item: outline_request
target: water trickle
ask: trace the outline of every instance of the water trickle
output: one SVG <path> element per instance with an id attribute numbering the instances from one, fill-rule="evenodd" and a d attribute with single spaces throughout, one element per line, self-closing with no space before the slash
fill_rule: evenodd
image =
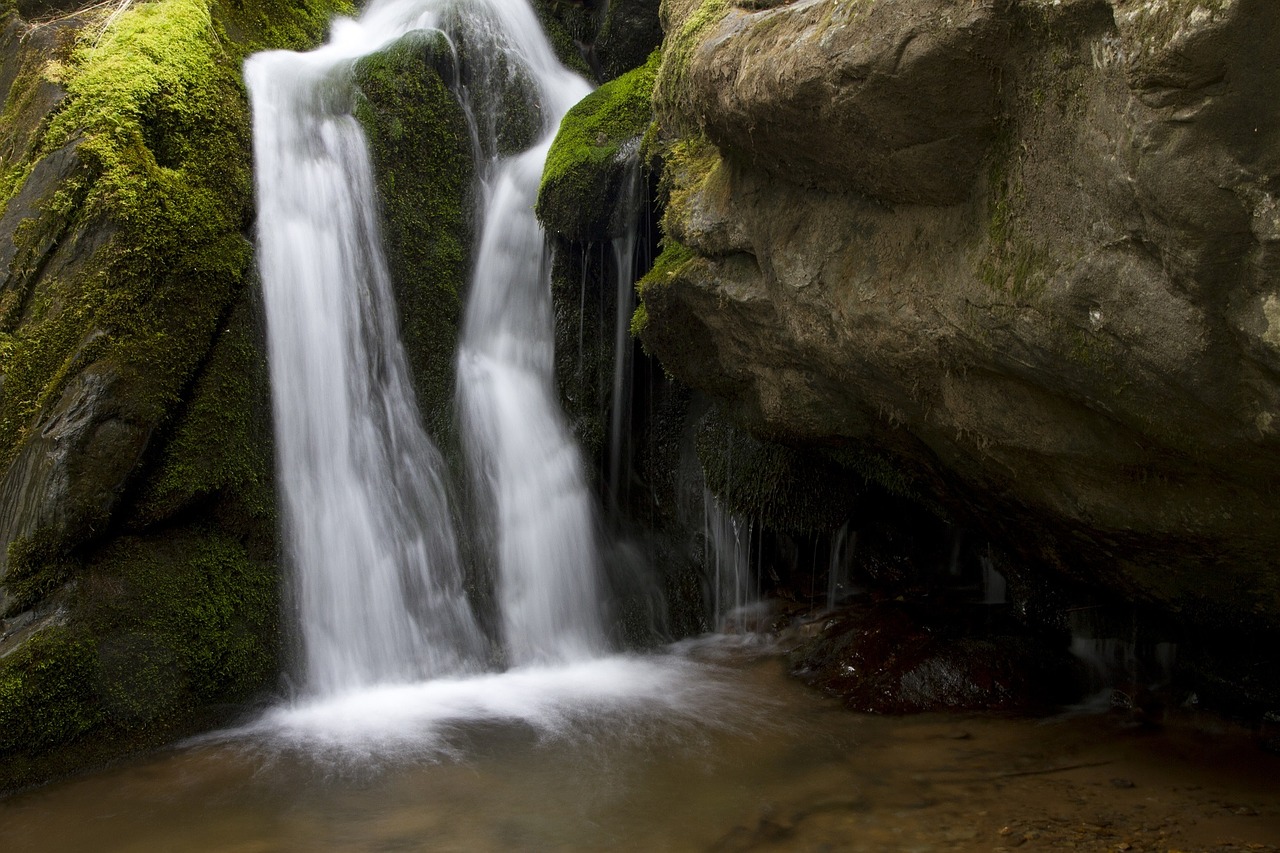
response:
<path id="1" fill-rule="evenodd" d="M 857 539 L 857 531 L 850 531 L 850 524 L 846 521 L 833 536 L 829 555 L 828 572 L 827 609 L 832 610 L 848 596 L 855 591 L 851 576 L 852 572 L 852 559 L 856 551 Z"/>
<path id="2" fill-rule="evenodd" d="M 635 307 L 635 256 L 640 223 L 638 219 L 641 173 L 638 151 L 629 157 L 616 214 L 627 225 L 623 233 L 612 240 L 616 290 L 616 306 L 614 322 L 613 378 L 610 405 L 610 428 L 608 477 L 610 500 L 615 514 L 625 497 L 626 478 L 623 472 L 623 461 L 626 456 L 627 426 L 630 420 L 630 382 L 632 374 L 632 342 L 630 336 L 630 320 Z"/>
<path id="3" fill-rule="evenodd" d="M 726 511 L 710 491 L 704 491 L 704 535 L 712 572 L 712 590 L 713 630 L 742 633 L 747 627 L 748 609 L 759 597 L 751 567 L 751 542 L 754 532 L 754 524 L 739 518 Z"/>
<path id="4" fill-rule="evenodd" d="M 441 456 L 425 433 L 411 392 L 381 241 L 371 163 L 361 128 L 353 117 L 352 64 L 414 30 L 441 30 L 468 43 L 471 67 L 456 88 L 471 125 L 481 179 L 482 234 L 459 360 L 459 395 L 471 463 L 495 544 L 503 638 L 511 663 L 564 660 L 596 653 L 603 645 L 596 600 L 594 519 L 577 454 L 556 406 L 551 375 L 551 324 L 543 236 L 531 212 L 543 161 L 559 120 L 590 86 L 558 63 L 529 6 L 522 0 L 475 0 L 463 6 L 448 0 L 375 0 L 358 19 L 337 19 L 329 43 L 308 54 L 272 51 L 249 58 L 244 71 L 253 102 L 260 266 L 267 312 L 274 412 L 287 559 L 292 563 L 307 692 L 318 695 L 477 670 L 487 647 L 467 602 Z M 540 111 L 541 131 L 529 151 L 500 158 L 499 84 L 528 88 L 530 108 Z"/>
<path id="5" fill-rule="evenodd" d="M 988 554 L 980 557 L 980 562 L 982 573 L 983 604 L 1002 605 L 1007 603 L 1007 589 L 1006 578 L 995 568 L 994 559 Z"/>

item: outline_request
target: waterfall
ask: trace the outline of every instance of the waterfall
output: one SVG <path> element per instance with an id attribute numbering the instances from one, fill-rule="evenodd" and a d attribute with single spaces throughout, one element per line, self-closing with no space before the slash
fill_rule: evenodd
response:
<path id="1" fill-rule="evenodd" d="M 704 490 L 704 537 L 712 570 L 712 590 L 713 630 L 741 633 L 748 629 L 747 608 L 759 599 L 757 586 L 751 570 L 751 553 L 752 539 L 755 534 L 755 524 L 741 519 L 726 510 L 709 490 Z"/>
<path id="2" fill-rule="evenodd" d="M 508 80 L 524 74 L 536 85 L 543 130 L 530 150 L 481 165 L 483 222 L 459 359 L 458 394 L 470 463 L 486 520 L 492 523 L 504 650 L 510 663 L 560 661 L 592 655 L 604 645 L 596 598 L 597 557 L 593 513 L 578 454 L 557 407 L 552 382 L 552 333 L 543 235 L 531 213 L 544 158 L 560 118 L 590 87 L 559 64 L 525 0 L 478 0 L 465 6 L 446 0 L 375 0 L 358 19 L 337 19 L 329 43 L 307 54 L 276 51 L 251 56 L 244 69 L 253 104 L 260 268 L 266 309 L 285 551 L 293 570 L 306 690 L 315 695 L 479 670 L 487 645 L 468 604 L 441 456 L 423 430 L 411 389 L 379 229 L 371 164 L 362 130 L 353 117 L 352 63 L 414 30 L 456 27 L 480 43 L 472 53 L 488 65 L 500 54 Z M 460 89 L 480 149 L 497 153 L 497 121 Z"/>
<path id="3" fill-rule="evenodd" d="M 594 509 L 580 456 L 558 403 L 554 385 L 553 342 L 549 266 L 544 235 L 532 212 L 546 155 L 564 113 L 591 90 L 587 83 L 560 65 L 528 5 L 511 0 L 501 6 L 502 44 L 533 81 L 543 120 L 538 140 L 525 152 L 496 160 L 485 175 L 484 222 L 467 306 L 458 364 L 458 400 L 468 461 L 484 517 L 491 526 L 503 646 L 510 664 L 561 662 L 588 657 L 605 649 L 599 602 L 599 559 Z M 486 150 L 497 151 L 498 116 L 476 114 Z"/>

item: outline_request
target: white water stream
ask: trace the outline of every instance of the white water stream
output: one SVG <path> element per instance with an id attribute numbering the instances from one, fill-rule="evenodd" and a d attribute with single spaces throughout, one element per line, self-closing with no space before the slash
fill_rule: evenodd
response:
<path id="1" fill-rule="evenodd" d="M 330 42 L 311 53 L 271 52 L 251 56 L 244 70 L 253 103 L 260 267 L 266 303 L 285 547 L 292 571 L 303 662 L 299 715 L 319 701 L 348 702 L 362 692 L 424 703 L 451 690 L 386 691 L 385 687 L 479 674 L 490 650 L 468 603 L 443 460 L 422 427 L 409 381 L 378 224 L 378 205 L 364 133 L 352 115 L 354 62 L 415 30 L 440 30 L 476 58 L 471 88 L 496 78 L 533 85 L 542 128 L 529 150 L 499 159 L 499 93 L 458 90 L 475 135 L 482 221 L 458 365 L 460 415 L 483 535 L 492 546 L 501 634 L 496 640 L 508 665 L 546 665 L 591 659 L 606 651 L 597 590 L 598 561 L 594 512 L 578 454 L 557 404 L 552 379 L 552 325 L 543 235 L 532 212 L 544 159 L 561 118 L 591 87 L 558 63 L 526 0 L 375 0 L 359 18 L 335 20 Z M 472 691 L 492 698 L 455 708 L 459 716 L 501 716 L 501 693 L 485 675 Z M 580 703 L 581 686 L 568 688 L 563 674 L 546 680 L 544 693 Z M 515 691 L 531 696 L 527 674 Z"/>

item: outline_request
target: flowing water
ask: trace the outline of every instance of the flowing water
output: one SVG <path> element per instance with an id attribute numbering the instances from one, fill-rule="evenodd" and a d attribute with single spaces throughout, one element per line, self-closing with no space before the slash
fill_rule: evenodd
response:
<path id="1" fill-rule="evenodd" d="M 345 708 L 349 730 L 331 750 L 314 741 L 298 744 L 264 726 L 199 742 L 115 768 L 0 801 L 0 849 L 28 853 L 124 852 L 407 851 L 969 851 L 1274 851 L 1280 837 L 1280 762 L 1237 734 L 1177 724 L 1156 732 L 1127 728 L 1117 716 L 1078 716 L 1041 721 L 982 716 L 873 717 L 851 713 L 786 678 L 779 661 L 723 639 L 653 657 L 563 666 L 560 700 L 544 678 L 489 675 L 384 688 L 422 691 L 420 705 L 502 713 L 519 708 L 523 719 L 457 721 L 388 719 L 387 731 L 401 725 L 401 752 L 389 740 L 361 741 L 370 717 L 387 716 L 374 696 L 365 707 Z M 647 680 L 661 669 L 667 686 L 630 705 L 627 680 Z M 582 689 L 586 682 L 613 686 L 614 698 Z M 434 750 L 423 751 L 423 731 L 435 731 Z"/>
<path id="2" fill-rule="evenodd" d="M 501 627 L 499 657 L 512 666 L 581 660 L 603 653 L 595 520 L 578 453 L 557 406 L 552 377 L 552 330 L 543 234 L 532 213 L 546 151 L 565 111 L 590 90 L 588 84 L 559 64 L 524 0 L 376 0 L 359 19 L 336 21 L 330 42 L 312 53 L 270 52 L 250 58 L 245 74 L 253 100 L 261 269 L 266 303 L 286 546 L 293 573 L 307 693 L 324 696 L 385 683 L 401 683 L 478 670 L 486 658 L 486 645 L 463 591 L 464 579 L 441 455 L 423 431 L 410 386 L 377 219 L 378 209 L 367 144 L 353 115 L 352 63 L 415 30 L 440 30 L 476 58 L 456 92 L 471 122 L 480 178 L 481 225 L 458 362 L 458 400 L 483 542 L 490 543 Z M 528 150 L 499 157 L 504 86 L 528 86 L 541 128 Z"/>

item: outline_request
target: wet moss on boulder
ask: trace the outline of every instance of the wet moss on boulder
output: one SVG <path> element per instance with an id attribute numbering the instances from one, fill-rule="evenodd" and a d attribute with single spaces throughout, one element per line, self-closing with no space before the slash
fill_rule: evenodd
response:
<path id="1" fill-rule="evenodd" d="M 466 118 L 445 81 L 455 76 L 449 47 L 442 34 L 412 33 L 381 52 L 362 59 L 354 68 L 358 93 L 355 113 L 368 137 L 379 194 L 389 270 L 395 287 L 402 331 L 419 403 L 431 431 L 437 436 L 451 428 L 455 349 L 461 316 L 461 298 L 469 273 L 472 236 L 471 190 L 474 170 Z"/>
<path id="2" fill-rule="evenodd" d="M 271 686 L 279 658 L 276 526 L 264 349 L 252 286 L 249 109 L 239 70 L 247 53 L 270 46 L 304 47 L 318 40 L 331 13 L 349 8 L 345 2 L 251 2 L 226 5 L 199 0 L 163 0 L 130 8 L 107 23 L 105 9 L 88 9 L 57 22 L 63 53 L 25 53 L 20 39 L 0 40 L 4 116 L 20 119 L 21 127 L 5 126 L 0 228 L 0 587 L 0 790 L 37 783 L 224 721 L 244 700 Z M 29 31 L 19 17 L 4 23 Z"/>
<path id="3" fill-rule="evenodd" d="M 630 172 L 632 158 L 638 156 L 639 142 L 652 120 L 650 101 L 660 56 L 656 51 L 646 64 L 602 86 L 573 107 L 565 116 L 547 157 L 536 207 L 538 218 L 548 230 L 568 240 L 581 243 L 608 238 L 622 233 L 630 223 L 617 216 L 618 201 Z"/>

